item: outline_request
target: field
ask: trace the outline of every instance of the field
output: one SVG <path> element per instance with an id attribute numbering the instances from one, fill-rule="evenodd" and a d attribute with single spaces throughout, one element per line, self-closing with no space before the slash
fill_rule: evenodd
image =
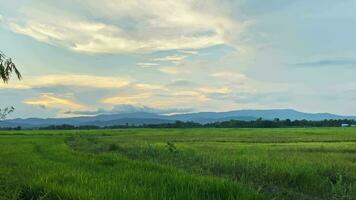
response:
<path id="1" fill-rule="evenodd" d="M 356 199 L 356 128 L 341 128 L 303 129 L 298 129 L 128 129 L 106 130 L 56 131 L 0 131 L 0 199 L 59 199 L 65 200 L 76 199 L 113 199 L 272 199 Z"/>

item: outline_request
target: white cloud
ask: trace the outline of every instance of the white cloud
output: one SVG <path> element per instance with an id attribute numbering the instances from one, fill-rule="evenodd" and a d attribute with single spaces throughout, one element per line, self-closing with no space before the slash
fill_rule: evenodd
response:
<path id="1" fill-rule="evenodd" d="M 178 67 L 163 67 L 158 70 L 164 73 L 172 75 L 181 74 L 190 74 L 191 72 L 189 70 L 180 68 Z"/>
<path id="2" fill-rule="evenodd" d="M 25 78 L 24 80 L 20 81 L 12 82 L 8 84 L 0 84 L 0 88 L 11 89 L 29 89 L 38 87 L 61 86 L 78 86 L 82 87 L 101 88 L 120 88 L 126 86 L 130 84 L 130 79 L 126 78 L 113 77 L 105 76 L 81 75 L 69 74 L 64 74 L 58 75 L 47 75 L 29 78 Z"/>
<path id="3" fill-rule="evenodd" d="M 189 50 L 178 50 L 178 52 L 186 54 L 191 54 L 196 55 L 200 52 L 197 51 Z"/>
<path id="4" fill-rule="evenodd" d="M 63 114 L 76 115 L 83 115 L 90 116 L 102 114 L 114 114 L 131 113 L 144 112 L 149 113 L 166 114 L 170 114 L 185 113 L 193 111 L 191 108 L 155 108 L 142 105 L 118 104 L 120 105 L 115 105 L 110 109 L 106 109 L 100 108 L 96 110 L 92 110 L 76 111 L 77 110 L 72 111 L 68 111 Z"/>
<path id="5" fill-rule="evenodd" d="M 159 66 L 159 64 L 157 63 L 137 63 L 137 65 L 145 68 L 148 67 Z"/>
<path id="6" fill-rule="evenodd" d="M 228 81 L 243 81 L 247 80 L 247 79 L 246 75 L 241 73 L 228 71 L 220 71 L 222 72 L 217 72 L 210 75 L 211 76 L 215 78 L 216 78 Z"/>
<path id="7" fill-rule="evenodd" d="M 202 106 L 202 103 L 207 101 L 209 99 L 205 95 L 195 91 L 182 91 L 178 92 L 170 93 L 171 92 L 163 93 L 145 93 L 126 95 L 119 95 L 103 99 L 102 103 L 109 105 L 126 104 L 140 105 L 144 105 L 157 108 L 165 108 L 174 107 L 178 108 L 187 107 L 193 107 L 198 108 Z"/>
<path id="8" fill-rule="evenodd" d="M 228 103 L 226 102 L 231 102 L 231 99 L 225 99 L 225 100 L 209 97 L 212 95 L 218 94 L 219 95 L 232 95 L 232 89 L 226 86 L 217 87 L 211 86 L 202 86 L 192 83 L 190 87 L 175 87 L 175 89 L 170 89 L 170 84 L 167 85 L 142 87 L 145 84 L 136 84 L 131 87 L 130 92 L 122 92 L 116 95 L 110 97 L 106 97 L 101 100 L 101 102 L 107 105 L 129 104 L 138 105 L 146 105 L 151 107 L 162 108 L 173 107 L 177 108 L 188 107 L 193 107 L 198 109 L 203 108 L 212 104 L 217 105 L 221 104 L 221 102 Z"/>
<path id="9" fill-rule="evenodd" d="M 112 77 L 104 76 L 81 75 L 48 75 L 46 76 L 40 77 L 36 80 L 35 80 L 34 84 L 42 86 L 51 85 L 58 85 L 75 86 L 79 86 L 99 88 L 120 88 L 124 86 L 129 84 L 129 81 L 121 78 Z"/>
<path id="10" fill-rule="evenodd" d="M 146 90 L 157 90 L 164 89 L 164 86 L 160 85 L 147 84 L 143 83 L 138 83 L 134 85 L 137 89 Z"/>
<path id="11" fill-rule="evenodd" d="M 45 108 L 49 108 L 68 109 L 85 109 L 85 106 L 82 105 L 78 103 L 73 100 L 66 98 L 56 96 L 52 94 L 43 94 L 39 97 L 34 99 L 29 99 L 24 101 L 25 104 L 29 105 L 40 106 Z"/>
<path id="12" fill-rule="evenodd" d="M 17 33 L 27 35 L 37 40 L 55 45 L 63 46 L 75 51 L 89 53 L 128 53 L 149 52 L 165 50 L 184 49 L 196 49 L 203 48 L 219 44 L 224 44 L 228 43 L 229 34 L 233 31 L 236 36 L 243 28 L 234 21 L 227 15 L 219 9 L 215 1 L 202 2 L 197 0 L 181 0 L 183 1 L 169 0 L 164 1 L 158 0 L 149 1 L 143 0 L 122 1 L 112 0 L 97 1 L 91 0 L 87 1 L 77 0 L 70 3 L 74 7 L 82 7 L 82 12 L 73 13 L 67 8 L 57 8 L 49 3 L 48 9 L 42 9 L 36 8 L 36 4 L 31 5 L 31 8 L 23 9 L 26 17 L 21 19 L 14 19 L 9 22 L 9 26 L 11 30 Z M 61 16 L 53 15 L 53 10 L 62 15 Z M 193 51 L 185 51 L 185 53 L 196 53 Z M 103 20 L 93 20 L 98 18 Z M 89 19 L 87 16 L 93 16 Z"/>
<path id="13" fill-rule="evenodd" d="M 135 105 L 145 103 L 143 102 L 147 102 L 147 98 L 148 100 L 152 95 L 152 93 L 148 92 L 147 93 L 143 93 L 135 95 L 128 95 L 124 96 L 124 95 L 115 96 L 103 99 L 102 102 L 103 103 L 111 105 L 126 104 L 131 104 Z"/>
<path id="14" fill-rule="evenodd" d="M 203 92 L 207 94 L 212 93 L 226 94 L 230 94 L 232 91 L 232 89 L 226 86 L 223 86 L 219 87 L 203 87 L 199 88 L 199 91 Z"/>
<path id="15" fill-rule="evenodd" d="M 169 62 L 178 63 L 185 59 L 187 57 L 183 55 L 171 55 L 173 56 L 168 56 L 160 58 L 153 59 L 155 60 L 153 61 L 158 61 Z"/>

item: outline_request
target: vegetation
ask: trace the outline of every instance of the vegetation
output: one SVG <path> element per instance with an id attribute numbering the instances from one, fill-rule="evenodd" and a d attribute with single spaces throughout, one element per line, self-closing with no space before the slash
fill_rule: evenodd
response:
<path id="1" fill-rule="evenodd" d="M 7 56 L 0 51 L 0 79 L 5 83 L 7 83 L 9 80 L 12 73 L 15 73 L 18 79 L 21 80 L 22 78 L 21 74 L 16 67 L 11 58 L 5 57 Z M 8 114 L 12 113 L 14 111 L 14 107 L 11 107 L 13 106 L 2 109 L 0 109 L 0 120 L 4 120 Z"/>
<path id="2" fill-rule="evenodd" d="M 6 116 L 14 111 L 14 107 L 10 106 L 12 107 L 3 108 L 5 109 L 0 109 L 0 120 L 2 120 L 6 119 Z"/>
<path id="3" fill-rule="evenodd" d="M 150 128 L 203 128 L 201 127 L 210 128 L 282 128 L 293 127 L 291 128 L 300 127 L 339 127 L 343 124 L 347 124 L 349 125 L 356 124 L 356 121 L 347 119 L 341 120 L 332 120 L 334 119 L 318 121 L 298 120 L 293 121 L 289 119 L 283 120 L 278 119 L 270 120 L 263 120 L 261 117 L 260 119 L 249 121 L 233 120 L 227 121 L 202 124 L 191 122 L 182 122 L 178 121 L 174 123 L 169 124 L 145 125 L 139 126 L 137 127 Z"/>
<path id="4" fill-rule="evenodd" d="M 3 82 L 6 83 L 8 82 L 12 74 L 14 72 L 18 79 L 22 79 L 21 73 L 20 73 L 16 67 L 15 63 L 13 63 L 12 59 L 7 57 L 7 56 L 0 51 L 0 77 Z"/>
<path id="5" fill-rule="evenodd" d="M 0 131 L 0 198 L 5 199 L 148 199 L 356 199 L 356 128 L 350 128 L 243 129 L 194 128 L 190 129 L 127 129 L 105 130 L 38 130 Z"/>
<path id="6" fill-rule="evenodd" d="M 33 129 L 48 130 L 79 130 L 102 129 L 116 129 L 139 128 L 295 128 L 299 127 L 303 128 L 308 127 L 340 127 L 342 124 L 355 125 L 356 121 L 352 120 L 328 120 L 318 121 L 296 120 L 292 121 L 288 119 L 286 120 L 281 120 L 277 119 L 273 120 L 265 120 L 260 119 L 253 121 L 244 121 L 234 120 L 228 121 L 203 124 L 192 122 L 187 122 L 177 121 L 173 123 L 157 124 L 130 125 L 120 125 L 104 127 L 96 126 L 95 125 L 77 126 L 62 124 L 64 125 L 52 125 L 45 127 L 35 128 Z M 3 127 L 2 130 L 18 130 L 22 127 L 10 128 Z"/>

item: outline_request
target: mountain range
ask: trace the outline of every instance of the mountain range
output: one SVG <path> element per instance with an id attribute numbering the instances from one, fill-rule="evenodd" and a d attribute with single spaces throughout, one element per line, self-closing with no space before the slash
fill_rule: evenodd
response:
<path id="1" fill-rule="evenodd" d="M 94 116 L 89 116 L 66 118 L 49 118 L 45 119 L 39 118 L 33 118 L 21 119 L 21 118 L 5 120 L 0 122 L 0 127 L 16 127 L 20 126 L 23 128 L 28 128 L 45 127 L 51 125 L 62 125 L 64 124 L 78 126 L 92 125 L 99 126 L 104 126 L 123 125 L 128 124 L 132 125 L 153 124 L 172 123 L 176 121 L 190 121 L 204 124 L 207 123 L 234 120 L 240 120 L 249 121 L 261 118 L 271 120 L 277 118 L 282 119 L 300 120 L 304 119 L 308 120 L 317 121 L 328 119 L 352 119 L 356 120 L 356 116 L 344 116 L 327 113 L 307 113 L 289 109 L 271 109 L 269 110 L 239 110 L 224 112 L 202 112 L 182 114 L 165 115 L 161 114 L 145 112 L 122 113 L 114 114 L 105 114 Z"/>

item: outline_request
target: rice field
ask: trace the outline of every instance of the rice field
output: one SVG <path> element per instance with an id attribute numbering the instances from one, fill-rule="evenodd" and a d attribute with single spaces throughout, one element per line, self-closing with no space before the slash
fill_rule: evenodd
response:
<path id="1" fill-rule="evenodd" d="M 90 200 L 143 199 L 286 199 L 356 199 L 356 128 L 264 129 L 209 129 L 126 129 L 104 130 L 44 131 L 33 130 L 15 131 L 0 131 L 0 200 L 56 199 L 61 200 Z"/>

